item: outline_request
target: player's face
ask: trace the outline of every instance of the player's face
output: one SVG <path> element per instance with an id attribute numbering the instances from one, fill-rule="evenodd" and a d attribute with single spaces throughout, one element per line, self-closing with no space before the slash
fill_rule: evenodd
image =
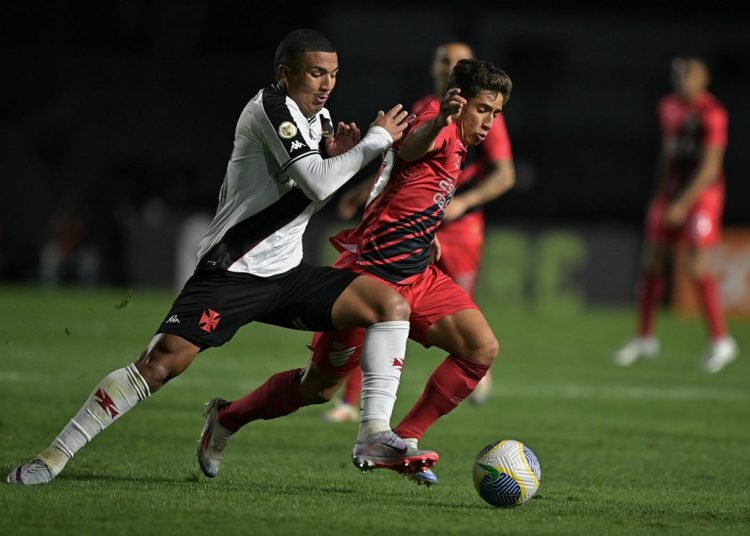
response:
<path id="1" fill-rule="evenodd" d="M 319 112 L 325 106 L 329 96 L 336 83 L 336 79 L 339 68 L 337 54 L 333 52 L 306 52 L 294 66 L 282 66 L 280 73 L 280 80 L 285 86 L 288 94 L 297 104 L 304 115 L 309 117 Z"/>
<path id="2" fill-rule="evenodd" d="M 470 59 L 474 57 L 472 51 L 467 45 L 460 43 L 450 43 L 437 48 L 432 67 L 432 75 L 435 85 L 435 94 L 439 96 L 444 95 L 448 88 L 447 86 L 453 68 L 457 62 L 463 59 Z"/>
<path id="3" fill-rule="evenodd" d="M 675 92 L 682 98 L 689 101 L 692 100 L 705 90 L 708 85 L 709 78 L 707 69 L 701 61 L 693 60 L 675 59 L 672 65 L 672 81 Z"/>
<path id="4" fill-rule="evenodd" d="M 495 119 L 502 111 L 504 98 L 501 93 L 495 94 L 488 91 L 483 91 L 468 100 L 459 117 L 457 122 L 459 129 L 461 140 L 465 145 L 477 145 L 483 141 L 487 136 L 492 126 Z"/>

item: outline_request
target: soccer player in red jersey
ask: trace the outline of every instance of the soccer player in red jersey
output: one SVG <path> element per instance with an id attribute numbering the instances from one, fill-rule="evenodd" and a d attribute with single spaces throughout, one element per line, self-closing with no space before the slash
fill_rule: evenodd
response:
<path id="1" fill-rule="evenodd" d="M 479 145 L 469 148 L 464 168 L 458 179 L 455 195 L 445 211 L 444 221 L 437 233 L 441 250 L 437 266 L 450 277 L 470 295 L 474 295 L 484 242 L 484 214 L 481 207 L 509 190 L 515 183 L 515 172 L 510 142 L 503 116 L 499 115 L 495 120 L 486 139 Z M 431 70 L 434 86 L 434 93 L 426 96 L 415 103 L 411 110 L 416 112 L 425 106 L 439 101 L 440 97 L 446 93 L 452 69 L 458 61 L 475 57 L 469 44 L 458 42 L 448 42 L 436 48 Z M 332 422 L 356 421 L 358 417 L 361 377 L 360 372 L 355 370 L 349 377 L 344 386 L 340 401 L 324 415 L 325 420 Z M 339 201 L 338 214 L 344 219 L 351 219 L 367 199 L 372 183 L 367 181 L 346 192 Z M 484 403 L 489 396 L 491 388 L 491 374 L 489 370 L 472 393 L 469 400 L 476 405 Z"/>
<path id="2" fill-rule="evenodd" d="M 499 344 L 488 323 L 469 295 L 433 263 L 435 235 L 454 194 L 468 146 L 477 145 L 485 139 L 510 96 L 512 85 L 507 74 L 490 63 L 476 60 L 462 60 L 454 67 L 449 90 L 441 101 L 433 101 L 420 110 L 399 147 L 388 151 L 382 162 L 361 223 L 357 228 L 340 233 L 331 239 L 341 253 L 334 266 L 365 274 L 396 289 L 411 305 L 410 338 L 426 346 L 437 346 L 450 353 L 430 377 L 420 398 L 395 430 L 413 449 L 431 424 L 469 396 L 498 354 Z M 308 386 L 315 386 L 319 396 L 317 400 L 296 400 L 297 407 L 291 408 L 292 397 L 286 397 L 284 384 L 265 385 L 241 399 L 222 406 L 218 422 L 233 431 L 254 420 L 280 417 L 306 405 L 328 401 L 350 372 L 357 367 L 365 333 L 363 329 L 317 332 L 311 344 L 312 356 L 301 381 Z M 419 483 L 433 484 L 438 480 L 428 467 L 421 466 L 406 473 Z M 353 463 L 362 469 L 370 468 L 354 452 Z M 403 367 L 403 360 L 394 358 L 394 366 Z M 362 401 L 370 395 L 363 389 Z M 368 420 L 363 411 L 361 421 Z"/>
<path id="3" fill-rule="evenodd" d="M 687 247 L 686 272 L 693 278 L 711 338 L 704 360 L 705 371 L 715 373 L 734 360 L 738 351 L 736 343 L 728 334 L 720 303 L 716 281 L 708 270 L 707 253 L 719 241 L 725 190 L 722 165 L 727 141 L 727 111 L 708 90 L 710 76 L 706 63 L 696 58 L 677 58 L 672 63 L 673 92 L 659 100 L 658 114 L 662 135 L 662 145 L 659 166 L 659 181 L 656 193 L 649 206 L 646 222 L 646 250 L 638 303 L 639 322 L 636 336 L 615 354 L 615 364 L 627 366 L 642 358 L 655 357 L 659 350 L 659 344 L 653 333 L 655 312 L 664 291 L 667 262 L 675 243 Z"/>

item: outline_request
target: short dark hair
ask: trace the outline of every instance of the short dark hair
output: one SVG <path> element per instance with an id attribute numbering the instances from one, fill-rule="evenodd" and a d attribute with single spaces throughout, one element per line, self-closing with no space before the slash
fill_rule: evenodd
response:
<path id="1" fill-rule="evenodd" d="M 460 88 L 462 97 L 469 99 L 484 91 L 502 95 L 504 105 L 510 98 L 512 87 L 512 81 L 505 71 L 498 68 L 490 62 L 473 59 L 463 59 L 458 62 L 453 69 L 448 86 L 450 88 Z"/>
<path id="2" fill-rule="evenodd" d="M 296 29 L 286 35 L 281 41 L 276 50 L 274 57 L 274 72 L 277 80 L 279 67 L 283 65 L 291 67 L 295 67 L 298 63 L 300 57 L 306 52 L 314 51 L 317 52 L 337 52 L 330 41 L 319 31 L 312 29 Z"/>

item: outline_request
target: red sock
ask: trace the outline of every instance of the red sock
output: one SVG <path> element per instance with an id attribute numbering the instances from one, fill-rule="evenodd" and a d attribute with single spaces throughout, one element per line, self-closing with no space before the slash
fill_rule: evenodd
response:
<path id="1" fill-rule="evenodd" d="M 220 408 L 218 414 L 220 424 L 232 432 L 236 432 L 244 425 L 252 421 L 260 419 L 271 419 L 287 415 L 304 406 L 300 393 L 300 380 L 304 369 L 294 369 L 278 373 L 272 376 L 263 384 L 242 398 L 228 403 Z"/>
<path id="2" fill-rule="evenodd" d="M 431 425 L 441 416 L 448 413 L 470 395 L 479 381 L 487 372 L 489 366 L 476 363 L 463 358 L 449 355 L 432 374 L 421 396 L 400 424 L 394 430 L 400 437 L 420 439 Z"/>
<path id="3" fill-rule="evenodd" d="M 639 311 L 639 317 L 638 336 L 651 336 L 653 332 L 654 318 L 656 310 L 663 296 L 665 289 L 665 278 L 662 274 L 645 273 L 642 278 L 639 293 L 639 301 L 638 305 Z"/>
<path id="4" fill-rule="evenodd" d="M 715 279 L 709 275 L 704 275 L 695 279 L 695 283 L 698 294 L 708 326 L 711 338 L 715 340 L 726 335 L 726 329 L 724 317 L 721 307 L 717 285 Z"/>
<path id="5" fill-rule="evenodd" d="M 362 380 L 361 369 L 358 367 L 352 371 L 347 379 L 342 396 L 342 402 L 354 406 L 358 406 L 359 402 Z"/>

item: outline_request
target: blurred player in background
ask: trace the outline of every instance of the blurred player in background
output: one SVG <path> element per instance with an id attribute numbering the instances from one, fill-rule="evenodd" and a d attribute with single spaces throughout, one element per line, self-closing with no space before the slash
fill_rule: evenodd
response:
<path id="1" fill-rule="evenodd" d="M 500 346 L 486 320 L 469 295 L 433 263 L 435 235 L 454 194 L 468 146 L 479 144 L 486 138 L 510 96 L 512 85 L 508 75 L 488 62 L 461 60 L 455 66 L 450 81 L 451 88 L 441 100 L 428 103 L 417 114 L 401 144 L 387 152 L 377 174 L 362 221 L 357 228 L 341 232 L 331 239 L 341 254 L 333 266 L 364 274 L 388 285 L 407 299 L 411 308 L 409 337 L 427 347 L 436 346 L 450 353 L 432 374 L 421 396 L 394 431 L 414 449 L 428 428 L 441 416 L 448 413 L 469 396 L 497 356 Z M 301 401 L 284 384 L 266 385 L 227 406 L 218 420 L 225 429 L 236 430 L 253 420 L 280 417 L 308 404 L 326 402 L 350 373 L 357 368 L 365 334 L 361 328 L 316 333 L 311 344 L 312 356 L 301 382 L 324 386 L 319 401 Z M 417 483 L 434 484 L 438 479 L 427 465 L 405 473 Z M 364 470 L 370 467 L 354 451 L 353 464 Z M 373 394 L 362 389 L 363 413 Z M 394 366 L 403 367 L 403 360 L 393 357 Z M 286 401 L 283 413 L 276 401 Z"/>
<path id="2" fill-rule="evenodd" d="M 627 366 L 640 359 L 655 357 L 659 351 L 659 343 L 654 334 L 654 316 L 665 289 L 668 261 L 675 245 L 683 245 L 687 251 L 685 271 L 693 279 L 711 339 L 704 361 L 705 371 L 715 373 L 734 360 L 738 352 L 736 343 L 727 332 L 716 281 L 709 271 L 708 256 L 711 247 L 719 243 L 725 192 L 723 161 L 727 140 L 727 111 L 707 89 L 710 79 L 709 69 L 701 59 L 689 57 L 672 60 L 672 75 L 674 92 L 663 97 L 658 103 L 658 116 L 661 128 L 662 144 L 659 162 L 657 190 L 649 206 L 646 223 L 646 243 L 645 260 L 640 285 L 638 309 L 639 318 L 637 335 L 614 355 L 615 364 Z"/>
<path id="3" fill-rule="evenodd" d="M 481 144 L 469 148 L 453 199 L 446 209 L 443 222 L 437 234 L 442 251 L 436 265 L 470 295 L 474 295 L 483 250 L 485 222 L 482 206 L 508 191 L 515 183 L 515 173 L 510 142 L 503 116 L 499 115 L 495 120 L 487 137 Z M 431 72 L 434 83 L 434 93 L 426 96 L 415 103 L 411 110 L 417 112 L 426 105 L 437 102 L 445 95 L 452 69 L 459 60 L 474 58 L 472 48 L 464 43 L 449 41 L 436 49 Z M 355 370 L 346 381 L 341 397 L 323 417 L 330 422 L 354 421 L 358 420 L 361 375 L 359 370 Z M 338 208 L 338 215 L 345 220 L 353 218 L 366 201 L 372 186 L 372 181 L 366 181 L 342 195 Z M 485 402 L 491 391 L 491 373 L 489 370 L 471 395 L 470 401 L 478 405 Z"/>
<path id="4" fill-rule="evenodd" d="M 253 321 L 312 331 L 367 326 L 365 389 L 370 394 L 353 451 L 366 461 L 374 457 L 394 464 L 437 458 L 437 453 L 417 451 L 395 436 L 389 424 L 402 367 L 393 365 L 394 355 L 403 360 L 409 328 L 409 303 L 385 284 L 349 270 L 307 265 L 302 260 L 302 236 L 309 220 L 345 182 L 404 135 L 406 114 L 398 104 L 386 113 L 380 112 L 363 138 L 355 124 L 339 123 L 335 134 L 326 105 L 339 69 L 337 53 L 326 37 L 314 30 L 293 30 L 283 38 L 274 55 L 275 83 L 260 90 L 247 104 L 237 123 L 233 150 L 220 192 L 216 214 L 199 247 L 197 266 L 139 359 L 101 378 L 77 414 L 68 423 L 45 451 L 8 473 L 7 483 L 25 485 L 44 484 L 55 478 L 79 450 L 123 415 L 187 369 L 201 351 L 227 343 L 240 327 Z M 208 404 L 197 454 L 203 474 L 215 477 L 222 452 L 232 432 L 217 423 L 218 403 Z M 301 383 L 302 368 L 276 374 L 266 385 L 283 385 L 286 399 L 269 401 L 283 407 L 318 397 L 316 383 Z"/>

